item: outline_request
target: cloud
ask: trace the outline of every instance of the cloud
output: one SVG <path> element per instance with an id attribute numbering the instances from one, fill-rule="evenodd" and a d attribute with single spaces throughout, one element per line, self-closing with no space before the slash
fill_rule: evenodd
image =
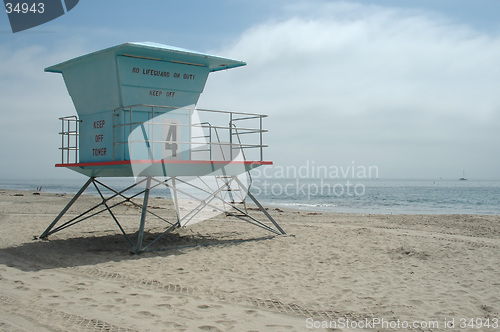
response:
<path id="1" fill-rule="evenodd" d="M 491 164 L 499 165 L 498 157 L 476 154 L 496 149 L 494 142 L 500 142 L 499 135 L 492 126 L 500 111 L 500 98 L 497 90 L 500 82 L 500 37 L 486 35 L 433 13 L 343 3 L 323 4 L 316 3 L 312 5 L 302 4 L 289 9 L 290 17 L 257 25 L 245 31 L 235 43 L 224 49 L 212 51 L 222 55 L 247 61 L 248 67 L 225 73 L 215 74 L 210 77 L 202 100 L 203 106 L 229 108 L 270 114 L 269 125 L 273 126 L 269 138 L 275 147 L 272 153 L 285 163 L 296 163 L 306 159 L 319 159 L 326 163 L 347 162 L 350 158 L 381 163 L 389 173 L 410 176 L 413 171 L 425 177 L 419 170 L 419 164 L 432 164 L 440 173 L 465 162 L 456 157 L 460 149 L 475 149 L 467 162 L 470 166 L 494 174 Z"/>
<path id="2" fill-rule="evenodd" d="M 53 49 L 37 44 L 30 46 L 19 46 L 6 43 L 0 46 L 0 89 L 2 96 L 0 103 L 2 119 L 0 123 L 0 151 L 2 151 L 2 162 L 0 168 L 3 178 L 16 177 L 26 177 L 47 176 L 54 168 L 54 164 L 60 161 L 60 153 L 58 149 L 60 142 L 58 135 L 60 128 L 59 117 L 74 114 L 74 108 L 61 76 L 46 73 L 42 70 L 48 66 L 75 56 L 74 52 L 79 52 L 77 45 L 62 45 Z"/>

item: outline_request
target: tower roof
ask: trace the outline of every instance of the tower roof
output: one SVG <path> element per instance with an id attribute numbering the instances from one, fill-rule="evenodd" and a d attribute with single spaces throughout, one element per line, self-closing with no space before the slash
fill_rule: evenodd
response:
<path id="1" fill-rule="evenodd" d="M 80 56 L 46 68 L 45 71 L 50 72 L 62 73 L 63 69 L 76 64 L 89 60 L 89 58 L 106 53 L 111 53 L 118 55 L 162 61 L 185 64 L 208 68 L 210 72 L 218 71 L 243 66 L 247 64 L 245 62 L 217 56 L 207 54 L 199 52 L 152 42 L 129 42 Z"/>

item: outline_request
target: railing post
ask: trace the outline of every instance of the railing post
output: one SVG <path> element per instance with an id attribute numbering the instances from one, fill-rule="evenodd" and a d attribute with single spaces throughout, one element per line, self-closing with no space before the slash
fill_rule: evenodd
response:
<path id="1" fill-rule="evenodd" d="M 156 145 L 155 141 L 156 141 L 154 133 L 155 121 L 154 106 L 151 106 L 152 113 L 151 116 L 152 116 L 150 121 L 151 131 L 151 139 L 152 137 L 151 148 L 152 153 L 151 156 L 151 160 L 154 160 L 155 158 L 155 145 Z"/>
<path id="2" fill-rule="evenodd" d="M 79 146 L 78 148 L 79 140 L 79 120 L 77 117 L 75 120 L 76 126 L 75 143 L 75 163 L 78 163 L 79 159 Z"/>
<path id="3" fill-rule="evenodd" d="M 69 164 L 70 160 L 70 146 L 71 128 L 71 123 L 69 118 L 67 121 L 67 128 L 68 132 L 67 133 L 67 161 Z"/>
<path id="4" fill-rule="evenodd" d="M 233 114 L 234 113 L 230 112 L 229 133 L 230 145 L 230 161 L 234 160 L 233 159 L 233 135 L 232 130 L 233 118 Z"/>
<path id="5" fill-rule="evenodd" d="M 260 161 L 263 161 L 263 116 L 261 116 L 263 115 L 259 116 L 260 122 L 260 131 L 259 129 L 260 135 Z"/>
<path id="6" fill-rule="evenodd" d="M 115 137 L 116 136 L 115 133 L 116 128 L 115 124 L 116 110 L 117 109 L 113 110 L 112 119 L 112 127 L 113 133 L 112 131 L 113 148 L 113 152 L 112 156 L 114 162 L 115 159 L 115 148 L 116 144 Z"/>
<path id="7" fill-rule="evenodd" d="M 209 160 L 212 161 L 212 127 L 210 123 L 209 124 Z"/>
<path id="8" fill-rule="evenodd" d="M 133 109 L 131 105 L 130 110 L 130 123 L 128 136 L 125 137 L 130 137 L 132 133 L 133 124 L 132 126 L 133 115 L 132 117 Z M 132 160 L 133 148 L 133 143 L 128 142 L 127 147 L 128 145 L 129 151 L 129 160 Z"/>
<path id="9" fill-rule="evenodd" d="M 62 138 L 61 145 L 61 163 L 64 164 L 64 120 L 65 119 L 61 118 L 61 140 Z"/>

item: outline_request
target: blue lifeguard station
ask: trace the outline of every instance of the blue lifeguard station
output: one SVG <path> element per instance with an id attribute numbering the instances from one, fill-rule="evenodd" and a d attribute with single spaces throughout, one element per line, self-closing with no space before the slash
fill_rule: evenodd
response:
<path id="1" fill-rule="evenodd" d="M 244 66 L 244 62 L 154 43 L 126 43 L 75 58 L 47 68 L 47 72 L 61 73 L 78 115 L 61 118 L 61 162 L 55 167 L 65 167 L 89 177 L 87 181 L 39 238 L 44 238 L 102 212 L 109 212 L 135 253 L 144 251 L 176 227 L 187 226 L 200 211 L 208 207 L 254 224 L 276 234 L 286 234 L 283 230 L 249 191 L 249 185 L 245 185 L 238 177 L 256 167 L 273 164 L 263 158 L 263 134 L 267 132 L 262 125 L 266 115 L 247 113 L 196 109 L 196 105 L 205 85 L 209 73 Z M 129 190 L 143 184 L 145 188 L 138 193 L 142 196 L 141 216 L 136 242 L 122 227 L 112 209 L 126 202 L 138 205 L 131 200 L 139 194 L 128 195 Z M 176 212 L 176 221 L 170 221 L 147 209 L 150 190 L 159 186 L 170 188 Z M 92 183 L 102 199 L 101 203 L 63 223 L 62 217 Z M 149 213 L 167 223 L 166 230 L 148 244 L 142 245 L 146 217 Z M 99 179 L 108 177 L 135 177 L 137 182 L 123 190 L 114 189 Z M 246 205 L 237 204 L 234 195 L 241 192 L 239 200 L 244 203 L 246 197 L 250 198 L 271 224 L 261 221 L 249 214 Z M 178 196 L 181 192 L 197 200 L 198 204 L 182 217 L 180 212 Z M 215 177 L 216 186 L 199 187 L 189 183 L 189 178 Z M 188 184 L 207 194 L 202 200 L 179 189 L 179 183 Z M 114 193 L 108 197 L 103 196 L 102 187 Z M 224 210 L 211 203 L 216 201 L 223 202 Z M 121 198 L 120 202 L 109 205 L 110 199 Z"/>

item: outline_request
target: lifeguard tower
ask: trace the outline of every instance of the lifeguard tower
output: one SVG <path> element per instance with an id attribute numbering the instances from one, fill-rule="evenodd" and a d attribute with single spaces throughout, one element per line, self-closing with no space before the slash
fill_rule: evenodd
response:
<path id="1" fill-rule="evenodd" d="M 55 167 L 65 167 L 89 177 L 86 182 L 39 238 L 44 238 L 105 211 L 109 212 L 134 252 L 139 253 L 147 250 L 163 236 L 177 227 L 187 226 L 195 222 L 196 216 L 206 208 L 243 220 L 277 234 L 286 234 L 248 189 L 250 185 L 241 180 L 241 175 L 247 175 L 252 168 L 273 163 L 264 160 L 263 121 L 267 115 L 224 111 L 195 109 L 196 104 L 204 88 L 209 73 L 242 66 L 244 62 L 149 42 L 123 44 L 78 57 L 47 68 L 47 72 L 61 73 L 78 115 L 61 118 L 61 162 Z M 157 187 L 169 187 L 176 213 L 176 220 L 171 221 L 148 209 L 150 190 Z M 141 215 L 136 237 L 126 233 L 112 209 L 126 202 L 140 207 Z M 64 222 L 63 216 L 90 185 L 94 186 L 102 200 L 99 204 Z M 144 230 L 147 214 L 165 221 L 165 230 L 147 244 L 143 244 Z M 132 177 L 136 179 L 135 183 L 122 190 L 114 189 L 99 178 Z M 251 216 L 244 202 L 248 196 L 268 220 L 263 221 Z M 187 213 L 181 214 L 179 193 L 191 198 L 198 202 Z M 185 187 L 201 191 L 205 197 L 200 198 Z M 133 202 L 138 197 L 142 198 L 142 205 Z M 216 180 L 207 185 L 206 176 Z M 113 193 L 107 196 L 103 194 L 103 188 Z"/>

